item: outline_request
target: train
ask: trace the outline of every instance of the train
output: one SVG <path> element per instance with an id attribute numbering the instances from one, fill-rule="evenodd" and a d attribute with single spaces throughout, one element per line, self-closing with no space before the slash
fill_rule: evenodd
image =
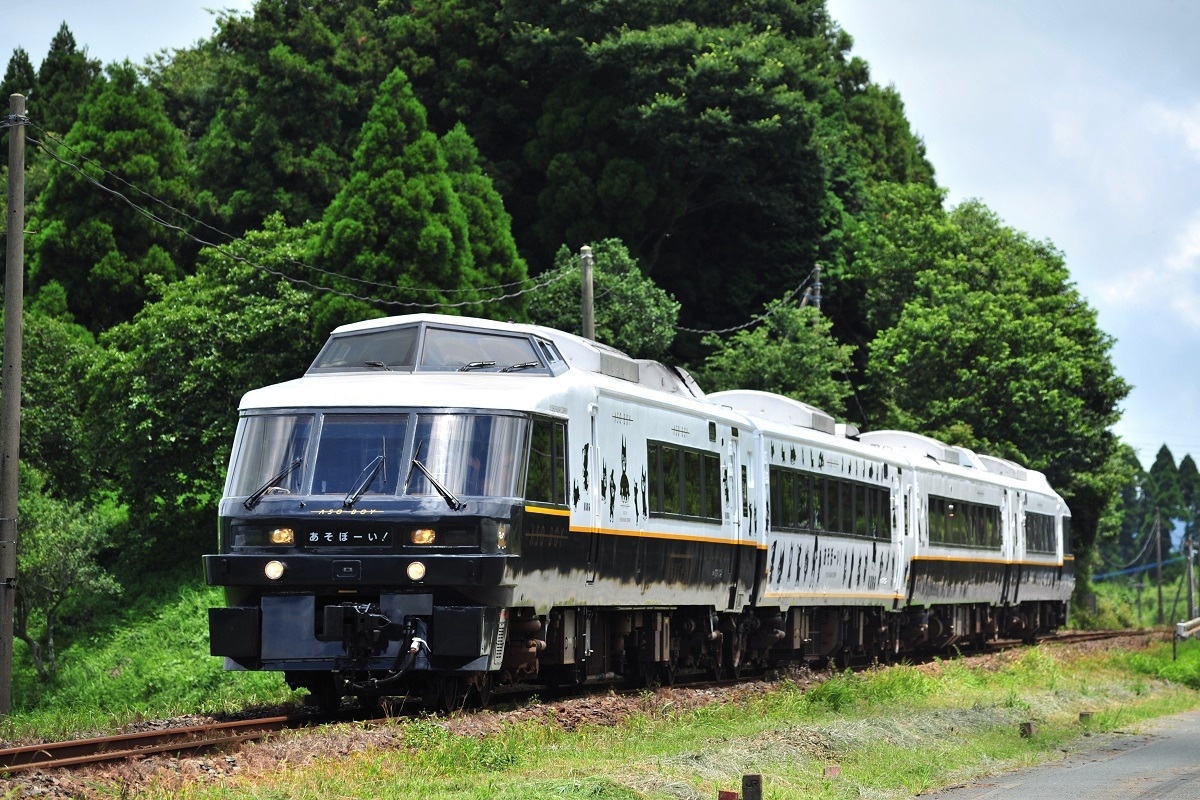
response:
<path id="1" fill-rule="evenodd" d="M 705 393 L 686 371 L 548 327 L 435 314 L 415 314 L 361 321 L 335 328 L 303 376 L 250 391 L 242 398 L 224 491 L 218 507 L 218 552 L 202 556 L 206 584 L 224 587 L 224 604 L 209 609 L 210 652 L 230 670 L 277 670 L 321 707 L 336 707 L 345 698 L 415 697 L 440 709 L 484 704 L 504 685 L 668 684 L 685 675 L 735 678 L 747 670 L 892 660 L 1011 638 L 1033 641 L 1065 624 L 1074 581 L 1069 508 L 1040 471 L 907 431 L 862 432 L 807 403 L 751 389 Z"/>

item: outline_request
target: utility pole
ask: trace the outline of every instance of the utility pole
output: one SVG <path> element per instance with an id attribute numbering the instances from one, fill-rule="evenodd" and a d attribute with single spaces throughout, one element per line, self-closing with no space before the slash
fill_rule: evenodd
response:
<path id="1" fill-rule="evenodd" d="M 580 254 L 582 277 L 582 334 L 584 338 L 595 341 L 594 301 L 593 292 L 593 256 L 591 247 L 586 245 L 581 248 Z"/>
<path id="2" fill-rule="evenodd" d="M 806 307 L 811 301 L 816 308 L 820 309 L 821 305 L 821 282 L 820 277 L 821 269 L 819 261 L 814 268 L 814 281 L 812 286 L 804 292 L 800 306 L 801 308 Z"/>
<path id="3" fill-rule="evenodd" d="M 1189 531 L 1185 534 L 1186 550 L 1186 575 L 1188 599 L 1188 620 L 1194 620 L 1197 616 L 1194 586 L 1194 556 L 1195 552 L 1193 532 Z"/>
<path id="4" fill-rule="evenodd" d="M 1157 561 L 1156 575 L 1157 579 L 1158 605 L 1158 615 L 1157 620 L 1159 625 L 1164 624 L 1165 619 L 1164 614 L 1164 610 L 1162 580 L 1162 567 L 1161 534 L 1160 523 L 1161 525 L 1160 511 L 1156 509 L 1154 528 L 1156 561 Z"/>
<path id="5" fill-rule="evenodd" d="M 25 111 L 25 96 L 13 93 L 10 98 L 10 114 L 8 119 L 9 159 L 7 207 L 8 211 L 4 309 L 4 330 L 3 357 L 0 361 L 0 508 L 0 717 L 9 715 L 12 703 L 12 676 L 18 535 L 17 516 L 21 385 L 24 235 Z"/>

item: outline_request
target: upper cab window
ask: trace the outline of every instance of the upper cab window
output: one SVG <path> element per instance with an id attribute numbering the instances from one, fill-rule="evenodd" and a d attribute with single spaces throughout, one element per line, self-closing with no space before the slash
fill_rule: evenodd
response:
<path id="1" fill-rule="evenodd" d="M 487 332 L 444 329 L 431 327 L 426 329 L 419 365 L 424 369 L 470 371 L 476 370 L 510 372 L 545 370 L 545 359 L 535 350 L 531 341 L 526 337 L 495 334 Z"/>
<path id="2" fill-rule="evenodd" d="M 561 355 L 551 342 L 522 335 L 486 330 L 470 330 L 413 324 L 363 332 L 340 334 L 331 337 L 313 362 L 309 372 L 358 370 L 399 371 L 473 371 L 544 374 L 551 372 L 556 374 L 566 368 Z"/>
<path id="3" fill-rule="evenodd" d="M 311 370 L 376 369 L 383 370 L 402 370 L 411 371 L 414 365 L 420 329 L 414 325 L 377 331 L 331 337 L 313 362 Z"/>

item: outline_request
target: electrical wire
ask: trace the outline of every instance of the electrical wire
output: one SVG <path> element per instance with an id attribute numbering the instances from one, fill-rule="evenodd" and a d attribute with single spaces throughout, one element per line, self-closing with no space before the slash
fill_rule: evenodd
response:
<path id="1" fill-rule="evenodd" d="M 817 268 L 814 268 L 807 277 L 789 293 L 783 299 L 774 309 L 768 310 L 763 314 L 752 317 L 750 321 L 737 326 L 720 329 L 698 329 L 675 325 L 676 330 L 689 333 L 704 334 L 723 334 L 735 332 L 752 327 L 768 319 L 799 294 L 813 278 L 817 273 Z"/>
<path id="2" fill-rule="evenodd" d="M 226 257 L 305 289 L 330 294 L 377 305 L 427 309 L 458 308 L 500 302 L 546 288 L 573 273 L 579 266 L 572 264 L 544 273 L 540 279 L 534 278 L 488 287 L 474 287 L 447 289 L 424 287 L 406 287 L 373 282 L 312 266 L 291 259 L 288 263 L 310 269 L 331 277 L 394 291 L 434 292 L 449 294 L 464 292 L 485 293 L 520 286 L 524 288 L 494 296 L 455 302 L 426 303 L 392 300 L 361 295 L 332 288 L 270 268 L 231 252 L 215 242 L 204 239 L 140 205 L 121 192 L 106 185 L 75 163 L 64 158 L 42 141 L 27 135 L 27 140 L 56 161 L 73 170 L 91 184 L 117 198 L 157 225 L 178 233 L 202 246 L 211 248 Z M 105 175 L 176 214 L 223 237 L 230 242 L 237 241 L 235 237 L 202 221 L 158 198 L 108 170 L 93 159 L 80 153 L 32 123 L 28 123 L 48 140 L 99 170 Z"/>

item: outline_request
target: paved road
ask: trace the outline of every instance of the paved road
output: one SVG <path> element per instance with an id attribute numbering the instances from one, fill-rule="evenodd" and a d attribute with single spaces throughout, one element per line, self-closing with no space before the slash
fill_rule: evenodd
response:
<path id="1" fill-rule="evenodd" d="M 1083 797 L 1089 800 L 1169 800 L 1200 799 L 1200 712 L 1190 712 L 1158 720 L 1143 727 L 1139 733 L 1098 736 L 1096 747 L 1072 756 L 1065 761 L 974 782 L 921 796 L 933 800 L 1052 800 Z"/>

